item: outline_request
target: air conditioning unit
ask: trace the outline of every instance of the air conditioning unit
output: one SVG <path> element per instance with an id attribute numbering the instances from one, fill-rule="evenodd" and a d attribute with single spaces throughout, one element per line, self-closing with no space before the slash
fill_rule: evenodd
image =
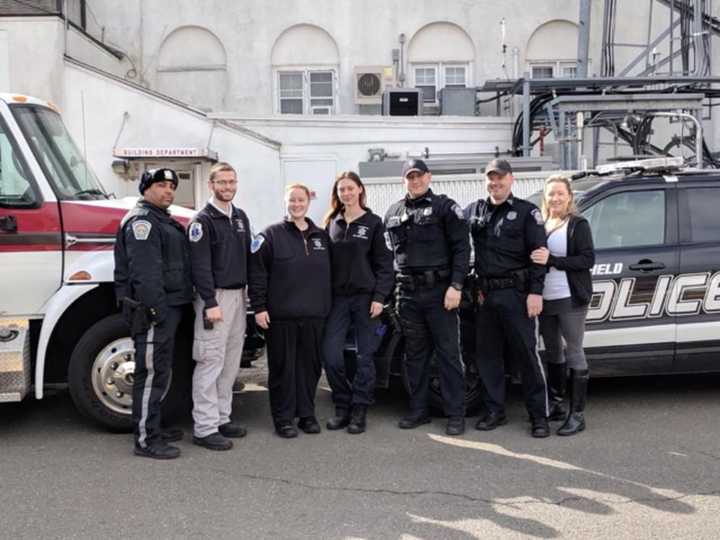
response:
<path id="1" fill-rule="evenodd" d="M 359 66 L 354 68 L 354 92 L 355 104 L 360 105 L 378 105 L 382 104 L 382 98 L 385 88 L 394 86 L 394 74 L 392 66 Z"/>

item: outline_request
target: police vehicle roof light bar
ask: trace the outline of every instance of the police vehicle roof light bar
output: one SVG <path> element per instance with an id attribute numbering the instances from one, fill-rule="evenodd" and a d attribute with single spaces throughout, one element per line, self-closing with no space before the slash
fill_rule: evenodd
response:
<path id="1" fill-rule="evenodd" d="M 669 157 L 645 159 L 600 165 L 596 169 L 597 175 L 606 175 L 630 169 L 648 171 L 662 171 L 678 169 L 682 168 L 684 164 L 684 159 L 680 156 L 676 157 Z"/>

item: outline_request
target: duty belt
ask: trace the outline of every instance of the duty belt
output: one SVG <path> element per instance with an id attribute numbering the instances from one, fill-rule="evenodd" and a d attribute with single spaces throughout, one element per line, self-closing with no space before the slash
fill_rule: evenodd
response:
<path id="1" fill-rule="evenodd" d="M 527 269 L 521 269 L 512 272 L 510 275 L 481 277 L 478 278 L 478 288 L 482 291 L 486 292 L 494 290 L 516 288 L 522 292 L 526 291 L 528 287 L 528 281 L 529 277 Z"/>
<path id="2" fill-rule="evenodd" d="M 397 275 L 397 281 L 402 284 L 413 286 L 422 286 L 431 287 L 438 283 L 443 283 L 449 281 L 451 274 L 450 270 L 427 270 L 429 271 L 406 273 L 401 273 Z"/>

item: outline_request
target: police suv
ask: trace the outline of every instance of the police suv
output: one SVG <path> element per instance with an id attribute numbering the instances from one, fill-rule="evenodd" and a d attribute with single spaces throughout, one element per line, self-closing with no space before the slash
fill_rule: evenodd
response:
<path id="1" fill-rule="evenodd" d="M 573 183 L 578 208 L 591 225 L 596 252 L 596 264 L 592 270 L 594 294 L 589 308 L 584 344 L 592 376 L 607 376 L 720 371 L 720 176 L 717 171 L 682 169 L 682 158 L 659 158 L 605 165 L 594 171 L 576 174 Z M 475 368 L 475 346 L 473 338 L 471 294 L 466 290 L 466 300 L 462 308 L 463 350 L 467 373 L 466 403 L 470 411 L 480 403 L 480 387 Z M 383 345 L 376 358 L 380 385 L 389 383 L 389 374 L 401 374 L 402 340 L 395 316 L 389 312 Z M 434 405 L 440 406 L 439 380 L 434 376 L 431 383 Z M 537 205 L 542 194 L 530 197 Z"/>

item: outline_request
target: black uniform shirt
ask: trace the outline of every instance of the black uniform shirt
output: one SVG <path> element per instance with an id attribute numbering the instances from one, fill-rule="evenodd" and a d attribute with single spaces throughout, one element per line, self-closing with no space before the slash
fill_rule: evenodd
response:
<path id="1" fill-rule="evenodd" d="M 247 285 L 251 237 L 249 221 L 244 211 L 232 205 L 230 216 L 209 201 L 206 206 L 196 214 L 188 228 L 188 237 L 190 241 L 192 264 L 192 280 L 198 293 L 203 300 L 207 309 L 218 306 L 215 293 L 215 289 L 239 289 Z"/>
<path id="2" fill-rule="evenodd" d="M 539 209 L 528 201 L 511 196 L 506 201 L 497 206 L 493 205 L 489 199 L 479 200 L 469 205 L 465 210 L 465 215 L 469 222 L 473 243 L 475 258 L 475 270 L 479 277 L 510 277 L 513 271 L 527 269 L 529 281 L 528 292 L 542 295 L 546 270 L 545 266 L 532 263 L 530 259 L 530 253 L 537 248 L 546 246 L 546 237 L 543 219 Z"/>
<path id="3" fill-rule="evenodd" d="M 192 290 L 189 247 L 183 226 L 171 217 L 169 212 L 141 199 L 137 204 L 124 218 L 117 233 L 114 251 L 115 261 L 114 279 L 117 299 L 129 297 L 154 310 L 156 314 L 156 322 L 163 322 L 165 306 L 179 306 L 192 301 Z"/>
<path id="4" fill-rule="evenodd" d="M 469 269 L 469 254 L 468 227 L 461 208 L 451 199 L 444 195 L 436 195 L 429 189 L 423 196 L 413 199 L 409 195 L 391 206 L 385 217 L 388 245 L 393 251 L 396 271 L 404 273 L 416 273 L 428 270 L 450 270 L 452 283 L 463 284 Z"/>
<path id="5" fill-rule="evenodd" d="M 307 218 L 309 227 L 303 234 L 292 221 L 285 221 L 269 226 L 254 239 L 251 250 L 249 292 L 252 307 L 257 312 L 268 311 L 271 320 L 306 318 L 324 318 L 328 315 L 331 305 L 331 271 L 328 234 Z"/>
<path id="6" fill-rule="evenodd" d="M 363 293 L 371 294 L 373 300 L 384 303 L 387 297 L 391 294 L 394 284 L 394 278 L 392 262 L 392 253 L 387 247 L 384 236 L 384 228 L 380 217 L 369 211 L 348 224 L 340 212 L 326 227 L 330 238 L 333 293 L 340 295 Z"/>

